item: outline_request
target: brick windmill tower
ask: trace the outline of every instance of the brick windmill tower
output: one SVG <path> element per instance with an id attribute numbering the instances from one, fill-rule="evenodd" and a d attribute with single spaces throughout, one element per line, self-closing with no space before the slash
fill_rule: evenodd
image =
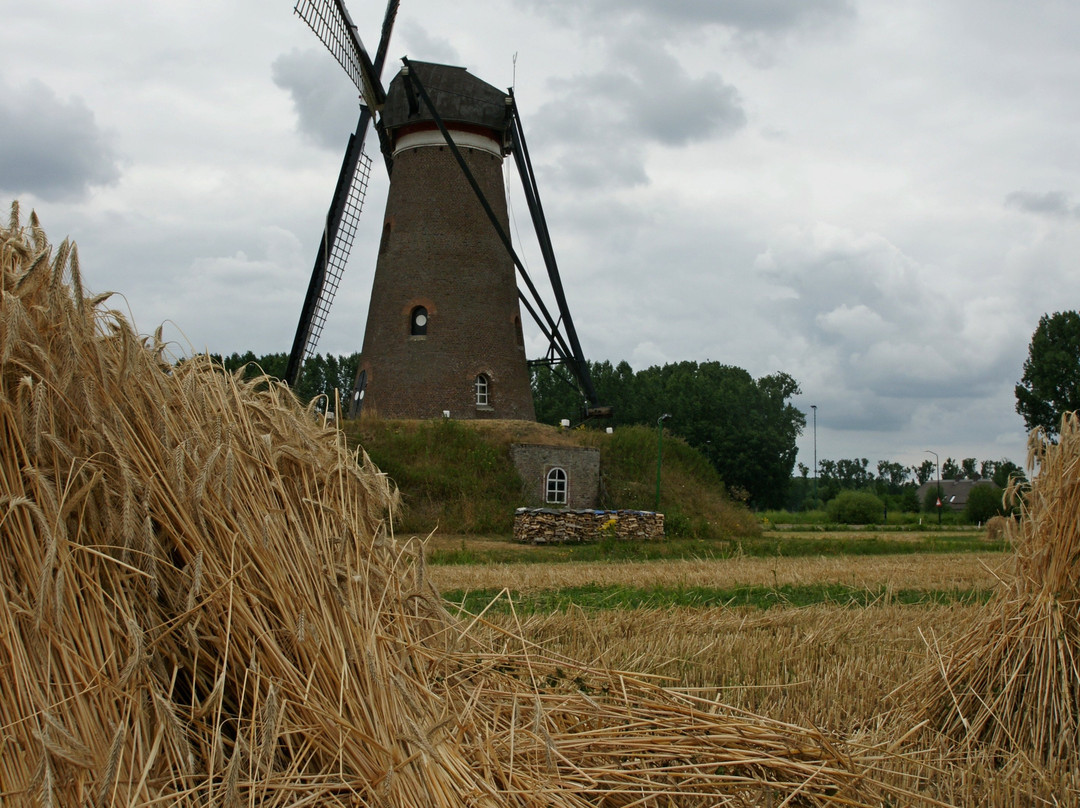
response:
<path id="1" fill-rule="evenodd" d="M 376 58 L 370 59 L 341 0 L 300 0 L 296 9 L 343 66 L 362 93 L 361 117 L 347 150 L 291 354 L 286 380 L 295 383 L 303 359 L 312 354 L 350 250 L 371 165 L 361 150 L 369 122 L 373 122 L 390 181 L 358 376 L 350 397 L 349 412 L 372 411 L 386 418 L 500 418 L 530 420 L 535 418 L 520 314 L 523 305 L 548 340 L 549 350 L 541 362 L 565 365 L 582 393 L 583 407 L 599 410 L 588 369 L 565 300 L 512 91 L 502 91 L 469 74 L 465 68 L 402 59 L 403 67 L 385 91 L 379 79 L 398 2 L 389 0 Z M 550 279 L 559 317 L 553 317 L 510 242 L 503 176 L 505 157 L 513 155 Z M 519 276 L 532 298 L 517 288 Z"/>
<path id="2" fill-rule="evenodd" d="M 502 173 L 511 117 L 508 94 L 470 75 L 464 68 L 415 62 L 391 81 L 380 120 L 390 143 L 393 167 L 364 338 L 360 373 L 364 375 L 364 406 L 388 417 L 431 418 L 450 412 L 453 417 L 535 419 L 513 261 L 432 116 L 413 92 L 408 73 L 416 74 L 503 230 L 509 230 Z"/>

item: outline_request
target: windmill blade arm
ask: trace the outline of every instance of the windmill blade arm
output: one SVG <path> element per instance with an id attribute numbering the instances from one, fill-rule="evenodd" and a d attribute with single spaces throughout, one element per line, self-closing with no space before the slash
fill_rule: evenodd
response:
<path id="1" fill-rule="evenodd" d="M 381 79 L 381 76 L 385 61 L 393 26 L 399 5 L 399 0 L 389 0 L 384 16 L 383 24 L 381 29 L 380 42 L 376 54 L 374 62 L 375 75 Z"/>
<path id="2" fill-rule="evenodd" d="M 511 102 L 511 148 L 519 173 L 522 177 L 522 184 L 543 257 L 569 344 L 575 370 L 589 403 L 595 406 L 598 402 L 588 363 L 585 359 L 569 309 L 539 195 L 516 103 Z M 513 90 L 509 92 L 513 100 Z"/>
<path id="3" fill-rule="evenodd" d="M 563 363 L 571 361 L 569 350 L 562 338 L 556 326 L 550 329 L 524 293 L 519 288 L 518 293 L 519 301 L 533 319 L 537 326 L 548 341 L 549 351 L 559 356 L 558 362 Z"/>
<path id="4" fill-rule="evenodd" d="M 370 160 L 362 151 L 370 116 L 369 109 L 363 108 L 355 132 L 350 137 L 326 220 L 322 237 L 298 324 L 285 375 L 285 381 L 293 387 L 297 382 L 303 362 L 313 354 L 350 253 L 363 203 L 370 171 Z"/>
<path id="5" fill-rule="evenodd" d="M 375 111 L 380 110 L 385 100 L 385 92 L 374 64 L 369 56 L 345 7 L 341 0 L 298 0 L 294 8 L 295 13 L 303 19 L 336 59 L 362 94 L 365 104 Z"/>

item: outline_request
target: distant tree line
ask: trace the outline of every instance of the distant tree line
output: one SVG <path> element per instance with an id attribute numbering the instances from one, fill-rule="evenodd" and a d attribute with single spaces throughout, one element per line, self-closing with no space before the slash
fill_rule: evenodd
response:
<path id="1" fill-rule="evenodd" d="M 927 459 L 916 465 L 909 466 L 888 460 L 877 461 L 876 472 L 872 471 L 867 457 L 835 460 L 819 460 L 816 480 L 807 465 L 798 463 L 798 476 L 794 478 L 788 493 L 786 508 L 792 511 L 826 508 L 839 497 L 845 497 L 848 505 L 852 500 L 848 495 L 855 491 L 877 497 L 876 508 L 880 511 L 892 510 L 906 512 L 935 511 L 937 497 L 934 489 L 920 503 L 917 492 L 921 485 L 939 479 L 934 461 Z M 1023 469 L 1009 459 L 979 461 L 975 458 L 956 459 L 949 457 L 941 464 L 940 479 L 986 481 L 991 484 L 975 488 L 969 496 L 969 517 L 974 521 L 984 521 L 988 516 L 1002 511 L 1001 502 L 1002 493 L 1014 476 L 1025 480 Z"/>
<path id="2" fill-rule="evenodd" d="M 330 410 L 334 410 L 335 388 L 342 401 L 342 406 L 352 387 L 359 364 L 359 352 L 348 355 L 316 354 L 305 361 L 294 391 L 301 401 L 307 402 L 320 395 L 326 395 Z M 278 379 L 283 378 L 287 369 L 289 354 L 282 352 L 256 356 L 251 350 L 242 354 L 234 353 L 227 356 L 211 353 L 211 358 L 223 365 L 227 370 L 234 373 L 242 369 L 244 378 L 255 378 L 263 374 Z"/>
<path id="3" fill-rule="evenodd" d="M 796 440 L 805 426 L 805 415 L 791 404 L 790 399 L 800 392 L 798 383 L 786 373 L 777 373 L 754 379 L 746 370 L 714 362 L 680 362 L 634 371 L 628 363 L 590 362 L 590 370 L 600 403 L 613 407 L 613 418 L 596 426 L 642 424 L 656 429 L 663 414 L 671 415 L 661 427 L 680 437 L 703 454 L 718 471 L 730 494 L 760 508 L 783 507 L 797 454 Z M 576 423 L 584 406 L 580 394 L 561 369 L 539 364 L 533 368 L 533 393 L 538 421 L 555 425 L 565 418 Z"/>

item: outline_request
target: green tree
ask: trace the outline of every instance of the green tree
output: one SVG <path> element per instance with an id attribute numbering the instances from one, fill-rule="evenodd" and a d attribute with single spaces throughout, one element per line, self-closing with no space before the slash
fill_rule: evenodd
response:
<path id="1" fill-rule="evenodd" d="M 968 522 L 977 523 L 984 523 L 992 517 L 1008 512 L 1003 504 L 1003 492 L 1001 488 L 991 483 L 981 483 L 972 487 L 965 506 L 965 518 Z"/>
<path id="2" fill-rule="evenodd" d="M 1022 379 L 1015 388 L 1016 410 L 1023 418 L 1029 431 L 1041 427 L 1052 439 L 1058 435 L 1062 414 L 1080 409 L 1080 311 L 1067 311 L 1042 316 L 1030 342 L 1028 357 L 1024 362 Z"/>
<path id="3" fill-rule="evenodd" d="M 672 416 L 664 427 L 685 440 L 708 458 L 731 491 L 744 490 L 755 507 L 781 507 L 784 503 L 796 457 L 796 440 L 805 425 L 805 416 L 789 402 L 800 391 L 797 382 L 787 374 L 777 373 L 755 379 L 745 370 L 715 362 L 700 363 L 687 361 L 635 371 L 624 361 L 614 366 L 608 361 L 589 365 L 600 402 L 615 408 L 610 424 L 616 427 L 637 424 L 655 429 L 658 417 L 666 413 Z M 560 368 L 541 365 L 533 368 L 532 381 L 537 419 L 555 425 L 563 418 L 574 419 L 581 410 L 581 397 Z"/>
<path id="4" fill-rule="evenodd" d="M 877 480 L 879 484 L 879 488 L 883 488 L 886 493 L 899 493 L 908 480 L 909 469 L 900 463 L 880 460 L 877 465 Z"/>
<path id="5" fill-rule="evenodd" d="M 963 472 L 959 464 L 953 458 L 949 457 L 942 463 L 941 470 L 941 475 L 942 479 L 953 480 L 958 480 L 963 478 Z"/>
<path id="6" fill-rule="evenodd" d="M 297 397 L 305 403 L 320 395 L 326 395 L 329 410 L 333 410 L 335 406 L 335 390 L 343 400 L 352 388 L 359 362 L 359 352 L 346 356 L 342 355 L 320 354 L 314 355 L 305 361 L 298 381 L 294 389 Z M 227 356 L 212 355 L 213 359 L 221 363 L 231 373 L 243 370 L 243 378 L 250 379 L 265 375 L 279 379 L 285 375 L 288 362 L 288 354 L 281 352 L 257 356 L 250 350 L 242 354 L 235 352 Z"/>
<path id="7" fill-rule="evenodd" d="M 540 364 L 532 366 L 532 389 L 537 421 L 557 426 L 563 418 L 574 422 L 580 417 L 585 402 L 572 376 L 564 367 L 545 364 Z"/>
<path id="8" fill-rule="evenodd" d="M 918 486 L 934 479 L 935 473 L 935 466 L 933 461 L 929 459 L 925 459 L 917 466 L 911 467 L 911 471 L 917 479 Z"/>
<path id="9" fill-rule="evenodd" d="M 1003 489 L 1008 487 L 1011 479 L 1015 477 L 1021 480 L 1026 480 L 1026 476 L 1023 469 L 1018 465 L 1007 459 L 1003 459 L 995 463 L 992 478 L 994 484 Z"/>

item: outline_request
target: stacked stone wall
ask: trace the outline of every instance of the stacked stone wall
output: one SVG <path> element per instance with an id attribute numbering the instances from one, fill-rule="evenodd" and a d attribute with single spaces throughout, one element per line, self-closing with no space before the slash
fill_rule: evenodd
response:
<path id="1" fill-rule="evenodd" d="M 562 543 L 585 543 L 596 542 L 608 537 L 620 540 L 658 540 L 664 537 L 664 517 L 662 513 L 645 511 L 608 510 L 531 509 L 521 508 L 515 512 L 514 527 L 514 537 L 517 542 L 535 544 Z"/>

